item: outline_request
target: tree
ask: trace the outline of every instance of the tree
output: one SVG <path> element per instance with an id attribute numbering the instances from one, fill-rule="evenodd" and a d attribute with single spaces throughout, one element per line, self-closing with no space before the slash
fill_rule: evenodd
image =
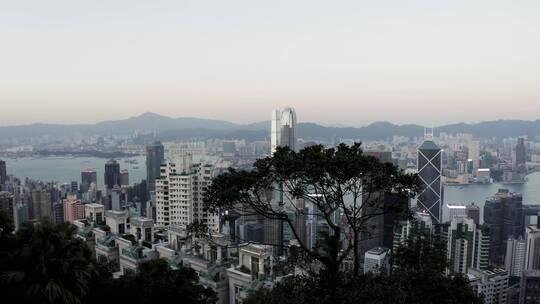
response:
<path id="1" fill-rule="evenodd" d="M 168 263 L 165 260 L 159 259 L 142 263 L 136 273 L 127 275 L 115 280 L 109 280 L 99 287 L 91 297 L 87 303 L 104 303 L 121 302 L 137 304 L 156 303 L 203 304 L 215 303 L 217 299 L 215 292 L 198 284 L 198 277 L 195 271 L 191 268 L 181 267 L 175 270 L 171 269 Z"/>
<path id="2" fill-rule="evenodd" d="M 25 303 L 82 303 L 91 286 L 99 274 L 99 267 L 93 262 L 90 250 L 83 242 L 75 237 L 76 227 L 68 223 L 54 224 L 47 220 L 43 220 L 40 224 L 35 225 L 28 223 L 24 225 L 13 238 L 11 248 L 2 248 L 2 258 L 0 267 L 1 275 L 1 288 L 4 295 L 16 298 Z"/>
<path id="3" fill-rule="evenodd" d="M 215 178 L 205 194 L 206 207 L 211 211 L 226 210 L 234 211 L 240 215 L 259 215 L 267 219 L 285 223 L 290 229 L 300 248 L 308 257 L 321 263 L 324 267 L 324 273 L 328 275 L 330 282 L 338 283 L 340 266 L 344 259 L 352 255 L 354 262 L 354 276 L 359 274 L 359 253 L 360 233 L 368 231 L 368 219 L 390 212 L 404 212 L 395 204 L 383 204 L 378 194 L 391 192 L 404 197 L 411 197 L 415 195 L 420 185 L 417 175 L 404 173 L 391 164 L 379 162 L 375 157 L 364 155 L 359 142 L 349 146 L 342 144 L 335 148 L 325 148 L 320 145 L 312 146 L 296 152 L 286 147 L 278 148 L 273 156 L 257 160 L 250 171 L 233 169 Z M 328 231 L 316 249 L 309 248 L 290 215 L 297 215 L 301 214 L 315 216 L 324 221 Z M 309 213 L 301 206 L 304 202 L 311 206 Z M 342 242 L 346 233 L 350 237 L 342 247 Z"/>
<path id="4" fill-rule="evenodd" d="M 467 279 L 461 276 L 445 277 L 444 272 L 446 260 L 441 244 L 428 238 L 416 238 L 409 241 L 398 249 L 396 254 L 397 268 L 390 274 L 370 274 L 354 276 L 342 275 L 341 284 L 334 295 L 330 296 L 329 287 L 324 277 L 316 276 L 295 276 L 289 277 L 278 283 L 271 289 L 260 289 L 248 297 L 244 304 L 321 304 L 325 303 L 346 304 L 360 303 L 373 304 L 401 304 L 410 303 L 429 304 L 433 303 L 454 304 L 479 304 L 484 302 L 476 295 L 469 285 Z"/>

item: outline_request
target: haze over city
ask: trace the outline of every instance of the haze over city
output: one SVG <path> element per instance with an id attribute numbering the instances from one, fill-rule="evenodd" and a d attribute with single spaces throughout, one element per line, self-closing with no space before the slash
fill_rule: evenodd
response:
<path id="1" fill-rule="evenodd" d="M 0 11 L 2 46 L 0 61 L 0 103 L 2 107 L 1 126 L 39 122 L 58 123 L 86 123 L 125 118 L 149 111 L 175 117 L 195 117 L 221 119 L 242 123 L 267 120 L 271 109 L 292 105 L 299 113 L 299 121 L 358 126 L 381 120 L 397 123 L 415 123 L 429 125 L 502 119 L 538 119 L 538 111 L 533 111 L 540 99 L 540 19 L 537 15 L 540 5 L 539 1 L 450 1 L 417 1 L 336 1 L 273 1 L 269 2 L 239 1 L 75 1 L 11 1 L 2 4 Z"/>

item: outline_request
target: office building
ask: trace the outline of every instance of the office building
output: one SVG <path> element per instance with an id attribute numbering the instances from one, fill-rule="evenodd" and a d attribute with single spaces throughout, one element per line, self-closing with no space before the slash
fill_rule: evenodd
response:
<path id="1" fill-rule="evenodd" d="M 2 160 L 0 160 L 0 191 L 4 189 L 4 186 L 7 181 L 7 169 L 6 162 Z"/>
<path id="2" fill-rule="evenodd" d="M 462 217 L 466 216 L 466 206 L 460 205 L 451 204 L 447 204 L 446 207 L 448 211 L 449 222 L 451 220 L 457 217 Z"/>
<path id="3" fill-rule="evenodd" d="M 65 218 L 64 211 L 64 203 L 63 201 L 53 202 L 53 208 L 52 221 L 55 223 L 60 223 L 64 222 L 64 216 Z"/>
<path id="4" fill-rule="evenodd" d="M 427 133 L 423 142 L 418 149 L 417 164 L 418 174 L 420 178 L 422 189 L 417 198 L 417 207 L 431 215 L 435 223 L 442 223 L 442 212 L 443 190 L 441 179 L 442 165 L 442 150 L 433 140 L 433 134 Z"/>
<path id="5" fill-rule="evenodd" d="M 478 140 L 470 140 L 467 145 L 468 149 L 468 158 L 471 159 L 473 166 L 473 170 L 477 170 L 479 168 L 480 164 L 480 141 Z"/>
<path id="6" fill-rule="evenodd" d="M 537 270 L 528 270 L 524 271 L 521 277 L 520 286 L 521 287 L 520 294 L 520 299 L 519 304 L 536 304 L 540 303 L 540 270 L 536 269 Z"/>
<path id="7" fill-rule="evenodd" d="M 89 169 L 87 169 L 81 172 L 81 183 L 80 190 L 83 194 L 88 192 L 91 184 L 93 183 L 97 186 L 97 174 L 95 170 Z"/>
<path id="8" fill-rule="evenodd" d="M 120 180 L 120 185 L 121 187 L 125 187 L 129 186 L 129 174 L 128 170 L 122 170 L 120 173 L 119 182 Z"/>
<path id="9" fill-rule="evenodd" d="M 372 193 L 369 198 L 365 198 L 366 202 L 363 212 L 364 216 L 380 214 L 367 219 L 365 225 L 367 228 L 360 233 L 359 244 L 359 255 L 363 257 L 366 251 L 376 247 L 392 248 L 394 241 L 394 226 L 400 221 L 406 220 L 409 208 L 409 198 L 395 193 L 388 192 L 386 193 Z"/>
<path id="10" fill-rule="evenodd" d="M 525 269 L 528 270 L 540 270 L 540 221 L 539 224 L 530 226 L 526 228 L 525 238 L 526 242 Z"/>
<path id="11" fill-rule="evenodd" d="M 508 239 L 505 260 L 505 268 L 508 272 L 511 277 L 521 277 L 522 273 L 525 268 L 526 248 L 527 242 L 521 237 L 517 239 L 513 238 Z"/>
<path id="12" fill-rule="evenodd" d="M 105 172 L 104 177 L 106 189 L 109 190 L 114 188 L 114 186 L 120 186 L 120 165 L 116 160 L 112 159 L 105 164 Z"/>
<path id="13" fill-rule="evenodd" d="M 14 205 L 13 219 L 14 227 L 15 231 L 18 231 L 23 223 L 28 221 L 28 207 L 26 204 L 22 203 L 18 203 Z"/>
<path id="14" fill-rule="evenodd" d="M 480 210 L 479 206 L 474 204 L 475 203 L 471 203 L 471 204 L 466 206 L 466 217 L 470 218 L 474 220 L 474 222 L 477 226 L 480 225 Z"/>
<path id="15" fill-rule="evenodd" d="M 146 159 L 147 179 L 146 177 L 148 191 L 155 191 L 155 182 L 156 178 L 160 177 L 160 167 L 164 160 L 164 147 L 161 143 L 156 141 L 146 147 Z"/>
<path id="16" fill-rule="evenodd" d="M 509 238 L 518 238 L 524 234 L 524 214 L 521 194 L 511 193 L 505 189 L 500 189 L 496 195 L 492 198 L 487 200 L 484 206 L 484 224 L 491 230 L 491 235 L 490 262 L 495 265 L 504 265 L 505 261 L 506 243 Z"/>
<path id="17" fill-rule="evenodd" d="M 288 147 L 292 150 L 295 151 L 297 147 L 296 129 L 296 125 L 297 121 L 295 110 L 289 107 L 282 110 L 275 110 L 272 112 L 271 129 L 271 152 L 273 154 L 278 146 L 283 147 Z"/>
<path id="18" fill-rule="evenodd" d="M 517 144 L 515 147 L 515 167 L 518 168 L 525 166 L 527 159 L 527 153 L 525 143 L 525 138 L 521 137 L 518 140 Z"/>
<path id="19" fill-rule="evenodd" d="M 390 269 L 390 249 L 382 247 L 377 247 L 369 250 L 365 253 L 364 258 L 364 273 L 387 273 Z"/>
<path id="20" fill-rule="evenodd" d="M 78 194 L 79 188 L 78 182 L 76 181 L 72 181 L 71 184 L 71 188 L 70 193 L 72 194 L 76 194 L 74 195 Z"/>

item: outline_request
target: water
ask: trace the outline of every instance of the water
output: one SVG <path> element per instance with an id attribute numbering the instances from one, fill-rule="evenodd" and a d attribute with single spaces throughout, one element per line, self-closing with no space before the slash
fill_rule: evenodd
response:
<path id="1" fill-rule="evenodd" d="M 52 181 L 59 182 L 67 182 L 76 181 L 80 183 L 81 179 L 81 171 L 85 169 L 94 169 L 97 173 L 97 181 L 99 189 L 103 187 L 104 179 L 104 165 L 109 160 L 104 158 L 88 157 L 42 157 L 38 158 L 18 158 L 16 159 L 4 158 L 7 165 L 7 173 L 12 174 L 23 180 L 27 177 L 33 179 L 40 180 L 46 182 Z M 132 164 L 124 162 L 125 159 L 118 159 L 121 170 L 128 169 L 130 185 L 146 178 L 145 156 L 139 156 L 128 158 L 137 160 L 138 164 Z"/>
<path id="2" fill-rule="evenodd" d="M 512 192 L 522 193 L 523 199 L 523 204 L 540 204 L 540 172 L 534 172 L 528 176 L 528 182 L 524 184 L 512 184 L 506 185 L 498 183 L 490 184 L 487 185 L 475 184 L 463 186 L 446 186 L 444 190 L 444 204 L 455 204 L 464 205 L 473 202 L 481 208 L 481 216 L 483 219 L 483 208 L 485 201 L 494 195 L 501 188 L 508 189 Z M 444 206 L 443 209 L 443 218 L 447 219 L 448 215 Z"/>

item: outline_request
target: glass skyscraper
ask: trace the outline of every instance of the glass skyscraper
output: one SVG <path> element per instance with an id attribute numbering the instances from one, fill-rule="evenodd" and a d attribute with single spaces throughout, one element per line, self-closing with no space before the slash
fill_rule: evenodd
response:
<path id="1" fill-rule="evenodd" d="M 421 180 L 422 185 L 422 189 L 417 198 L 417 207 L 431 215 L 435 223 L 441 223 L 442 219 L 442 185 L 441 181 L 442 159 L 442 149 L 433 141 L 432 134 L 427 134 L 424 141 L 418 149 L 418 157 L 417 162 L 418 170 L 418 174 Z"/>
<path id="2" fill-rule="evenodd" d="M 272 112 L 271 131 L 271 153 L 273 154 L 278 146 L 283 147 L 289 147 L 292 151 L 296 150 L 296 122 L 297 122 L 295 110 L 293 108 L 287 107 L 281 111 L 279 110 L 275 110 Z"/>
<path id="3" fill-rule="evenodd" d="M 147 178 L 147 183 L 148 191 L 155 191 L 155 179 L 160 176 L 160 166 L 164 161 L 164 146 L 159 142 L 157 141 L 152 144 L 146 147 L 146 156 Z"/>

